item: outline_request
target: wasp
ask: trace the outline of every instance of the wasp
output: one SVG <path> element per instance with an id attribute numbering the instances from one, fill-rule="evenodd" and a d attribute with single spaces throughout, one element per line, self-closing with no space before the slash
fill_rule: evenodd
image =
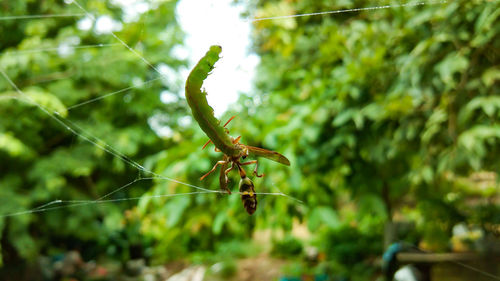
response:
<path id="1" fill-rule="evenodd" d="M 219 177 L 219 182 L 221 189 L 225 190 L 228 194 L 232 194 L 228 187 L 229 179 L 227 175 L 232 170 L 237 169 L 240 176 L 239 190 L 244 207 L 251 216 L 256 211 L 257 205 L 257 200 L 254 185 L 251 179 L 247 177 L 246 173 L 242 166 L 255 164 L 253 174 L 258 177 L 263 177 L 265 174 L 258 174 L 258 160 L 253 160 L 242 163 L 242 159 L 246 159 L 250 155 L 260 156 L 277 162 L 289 166 L 290 164 L 289 160 L 284 156 L 277 152 L 257 147 L 245 145 L 240 143 L 241 135 L 236 138 L 230 137 L 231 141 L 240 152 L 234 156 L 224 154 L 223 159 L 217 162 L 211 170 L 200 178 L 200 180 L 204 180 L 209 175 L 215 171 L 220 164 L 221 167 Z M 226 133 L 230 132 L 225 128 L 234 118 L 234 116 L 227 121 L 223 127 Z M 206 148 L 212 141 L 208 140 L 205 144 L 202 149 Z M 216 147 L 214 151 L 221 152 L 221 150 Z"/>

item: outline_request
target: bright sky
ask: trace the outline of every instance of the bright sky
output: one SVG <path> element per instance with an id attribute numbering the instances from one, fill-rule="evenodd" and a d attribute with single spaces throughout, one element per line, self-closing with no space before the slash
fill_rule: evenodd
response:
<path id="1" fill-rule="evenodd" d="M 188 59 L 190 65 L 179 74 L 166 65 L 158 65 L 157 67 L 167 79 L 180 76 L 181 81 L 186 81 L 188 74 L 197 62 L 208 50 L 210 46 L 216 44 L 222 46 L 222 58 L 215 64 L 216 68 L 204 83 L 204 87 L 208 93 L 207 98 L 209 103 L 214 109 L 216 116 L 220 117 L 228 108 L 231 104 L 236 102 L 240 92 L 250 92 L 256 67 L 259 62 L 259 56 L 249 53 L 251 23 L 243 21 L 240 17 L 245 8 L 241 5 L 234 5 L 231 0 L 208 1 L 194 0 L 181 0 L 178 4 L 176 11 L 178 21 L 186 34 L 185 46 L 173 49 L 173 55 L 183 59 Z M 114 3 L 123 7 L 125 12 L 125 21 L 137 19 L 140 14 L 147 11 L 150 7 L 145 0 L 113 0 Z M 112 20 L 110 16 L 99 16 L 96 21 L 96 32 L 105 34 L 122 29 L 121 24 Z M 87 17 L 79 21 L 77 26 L 81 29 L 86 30 L 92 27 L 92 20 Z M 162 95 L 162 99 L 166 102 L 174 96 L 166 91 Z"/>
<path id="2" fill-rule="evenodd" d="M 190 71 L 198 61 L 208 50 L 210 46 L 215 44 L 222 46 L 221 59 L 216 63 L 214 71 L 205 81 L 203 86 L 208 93 L 207 98 L 209 103 L 215 111 L 215 115 L 219 117 L 228 109 L 230 105 L 236 102 L 241 92 L 247 93 L 251 91 L 253 78 L 259 58 L 256 54 L 249 54 L 251 23 L 243 21 L 240 16 L 245 6 L 232 4 L 232 0 L 204 1 L 197 0 L 180 0 L 176 10 L 177 20 L 186 34 L 185 45 L 174 49 L 172 55 L 182 59 L 187 59 L 190 63 L 189 67 L 179 72 L 166 65 L 156 65 L 157 69 L 163 74 L 164 78 L 174 83 L 179 78 L 185 82 Z M 139 15 L 151 8 L 149 3 L 144 0 L 111 0 L 114 4 L 122 6 L 125 13 L 125 21 L 137 20 Z M 113 21 L 111 17 L 104 15 L 97 17 L 95 25 L 95 32 L 99 34 L 107 34 L 113 31 L 119 31 L 122 27 L 121 23 Z M 168 136 L 172 134 L 170 127 L 162 126 L 157 118 L 153 117 L 149 120 L 151 126 L 159 135 Z M 92 28 L 93 21 L 90 17 L 85 17 L 78 22 L 78 28 L 85 30 Z M 165 90 L 161 95 L 162 101 L 167 102 L 178 99 L 176 95 Z M 67 46 L 62 46 L 62 51 L 70 45 L 77 45 L 79 42 L 67 42 Z M 191 118 L 178 120 L 186 126 L 191 120 Z M 184 97 L 183 91 L 179 96 Z"/>
<path id="3" fill-rule="evenodd" d="M 221 59 L 216 63 L 216 68 L 204 83 L 204 87 L 208 93 L 207 97 L 210 105 L 214 108 L 216 116 L 220 116 L 232 103 L 236 102 L 240 92 L 250 92 L 256 66 L 260 60 L 256 54 L 249 54 L 250 40 L 250 27 L 251 23 L 242 21 L 239 15 L 244 11 L 244 7 L 240 5 L 233 5 L 231 0 L 205 1 L 194 0 L 181 0 L 177 7 L 177 19 L 186 33 L 186 53 L 191 65 L 181 76 L 184 82 L 190 70 L 195 64 L 208 50 L 210 46 L 215 44 L 222 46 Z"/>

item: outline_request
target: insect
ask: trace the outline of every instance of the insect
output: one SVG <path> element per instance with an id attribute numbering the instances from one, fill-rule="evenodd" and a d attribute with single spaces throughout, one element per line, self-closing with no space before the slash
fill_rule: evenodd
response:
<path id="1" fill-rule="evenodd" d="M 219 55 L 223 49 L 219 46 L 215 45 L 210 47 L 209 51 L 200 60 L 193 69 L 186 80 L 185 93 L 186 99 L 190 107 L 194 118 L 205 133 L 209 137 L 209 141 L 202 147 L 205 148 L 210 142 L 214 143 L 216 150 L 222 152 L 223 156 L 222 160 L 218 161 L 211 170 L 199 179 L 202 180 L 215 171 L 220 164 L 221 168 L 219 176 L 219 181 L 221 188 L 230 194 L 228 173 L 234 169 L 238 170 L 241 179 L 239 185 L 239 190 L 244 207 L 251 216 L 257 208 L 257 200 L 253 183 L 251 179 L 247 177 L 246 173 L 242 166 L 255 164 L 253 174 L 258 177 L 263 177 L 257 173 L 258 161 L 254 160 L 243 162 L 242 160 L 251 154 L 269 159 L 285 165 L 290 165 L 289 161 L 286 157 L 279 153 L 261 148 L 245 145 L 239 142 L 241 137 L 232 138 L 226 128 L 227 124 L 234 118 L 234 116 L 223 126 L 220 125 L 220 121 L 214 116 L 213 110 L 208 103 L 206 97 L 207 94 L 202 87 L 203 82 L 214 68 L 214 64 L 219 60 Z"/>

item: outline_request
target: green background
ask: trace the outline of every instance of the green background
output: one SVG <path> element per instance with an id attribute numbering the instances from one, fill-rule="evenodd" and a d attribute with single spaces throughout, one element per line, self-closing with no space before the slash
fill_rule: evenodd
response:
<path id="1" fill-rule="evenodd" d="M 457 251 L 459 247 L 451 229 L 461 223 L 479 231 L 479 238 L 471 234 L 460 247 L 484 253 L 500 231 L 499 185 L 500 97 L 500 8 L 497 1 L 466 0 L 424 5 L 253 22 L 252 50 L 260 56 L 254 91 L 240 95 L 239 101 L 221 120 L 237 116 L 228 126 L 233 136 L 241 135 L 243 143 L 277 151 L 287 156 L 293 165 L 288 167 L 263 159 L 259 168 L 267 176 L 254 180 L 257 192 L 282 192 L 292 197 L 260 195 L 257 212 L 251 217 L 244 210 L 238 195 L 198 194 L 157 198 L 153 196 L 197 191 L 191 187 L 163 179 L 149 179 L 153 173 L 216 191 L 217 175 L 200 182 L 199 178 L 222 156 L 211 149 L 200 150 L 207 138 L 190 116 L 190 111 L 183 97 L 184 81 L 177 76 L 160 78 L 159 74 L 110 35 L 77 28 L 78 17 L 61 17 L 0 21 L 0 69 L 20 88 L 22 94 L 0 76 L 0 214 L 5 215 L 34 208 L 55 200 L 94 200 L 135 180 L 133 184 L 114 193 L 105 199 L 141 198 L 110 203 L 90 204 L 0 218 L 0 275 L 21 277 L 42 256 L 54 256 L 74 249 L 80 252 L 84 260 L 111 261 L 122 265 L 132 259 L 144 259 L 148 265 L 158 265 L 181 260 L 188 264 L 214 264 L 222 261 L 228 277 L 239 269 L 235 259 L 263 255 L 276 257 L 289 263 L 279 271 L 294 276 L 323 273 L 362 281 L 381 277 L 380 257 L 390 242 L 403 241 L 431 252 Z M 108 15 L 123 25 L 116 35 L 153 65 L 165 65 L 175 74 L 187 68 L 187 62 L 172 55 L 172 48 L 182 46 L 185 36 L 175 18 L 176 1 L 152 2 L 151 9 L 133 21 L 125 21 L 122 8 L 106 1 L 78 1 L 94 15 Z M 247 2 L 248 16 L 266 17 L 375 6 L 372 1 L 282 1 Z M 83 13 L 76 5 L 53 0 L 41 1 L 0 1 L 0 16 Z M 115 44 L 100 48 L 82 48 L 62 55 L 56 51 L 30 52 L 25 50 L 58 47 L 65 45 Z M 84 106 L 69 108 L 73 105 L 132 86 L 139 86 Z M 170 127 L 172 134 L 162 138 L 152 129 L 152 123 Z M 159 99 L 162 91 L 174 93 L 179 98 L 165 104 Z M 316 249 L 319 258 L 310 266 L 306 249 Z M 33 104 L 33 100 L 54 115 L 50 116 Z M 400 2 L 379 1 L 376 6 Z M 233 191 L 239 178 L 232 176 Z"/>

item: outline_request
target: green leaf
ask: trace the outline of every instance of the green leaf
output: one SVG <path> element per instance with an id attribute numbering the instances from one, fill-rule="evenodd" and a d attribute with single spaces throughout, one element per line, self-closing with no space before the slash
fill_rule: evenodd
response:
<path id="1" fill-rule="evenodd" d="M 40 88 L 34 87 L 25 90 L 24 92 L 28 97 L 30 102 L 32 101 L 48 111 L 50 113 L 59 115 L 63 117 L 67 117 L 67 110 L 63 103 L 54 95 Z"/>
<path id="2" fill-rule="evenodd" d="M 308 228 L 312 231 L 316 231 L 320 227 L 323 225 L 331 229 L 335 229 L 340 226 L 340 222 L 338 217 L 336 213 L 332 208 L 324 206 L 319 206 L 314 209 L 311 214 L 309 218 Z"/>
<path id="3" fill-rule="evenodd" d="M 456 86 L 458 80 L 454 76 L 456 73 L 461 74 L 466 70 L 469 65 L 469 61 L 467 57 L 458 53 L 449 53 L 438 65 L 437 63 L 436 69 L 440 76 L 442 81 L 450 88 Z"/>
<path id="4" fill-rule="evenodd" d="M 189 204 L 190 200 L 189 197 L 177 197 L 172 199 L 171 200 L 171 201 L 167 203 L 164 209 L 167 216 L 167 226 L 169 227 L 173 227 L 177 225 Z"/>
<path id="5" fill-rule="evenodd" d="M 221 213 L 218 213 L 214 220 L 212 227 L 212 231 L 217 235 L 221 233 L 223 226 L 225 222 L 228 218 L 227 214 L 223 212 L 219 212 Z"/>
<path id="6" fill-rule="evenodd" d="M 489 87 L 493 85 L 496 81 L 500 80 L 500 69 L 497 67 L 491 67 L 485 71 L 481 77 L 482 80 L 486 87 Z"/>
<path id="7" fill-rule="evenodd" d="M 345 124 L 349 121 L 352 120 L 356 112 L 354 109 L 347 109 L 338 114 L 333 121 L 333 123 L 332 124 L 337 127 L 341 126 Z"/>
<path id="8" fill-rule="evenodd" d="M 0 150 L 3 150 L 13 157 L 24 156 L 28 156 L 33 154 L 33 151 L 19 140 L 10 134 L 8 133 L 0 133 Z"/>

